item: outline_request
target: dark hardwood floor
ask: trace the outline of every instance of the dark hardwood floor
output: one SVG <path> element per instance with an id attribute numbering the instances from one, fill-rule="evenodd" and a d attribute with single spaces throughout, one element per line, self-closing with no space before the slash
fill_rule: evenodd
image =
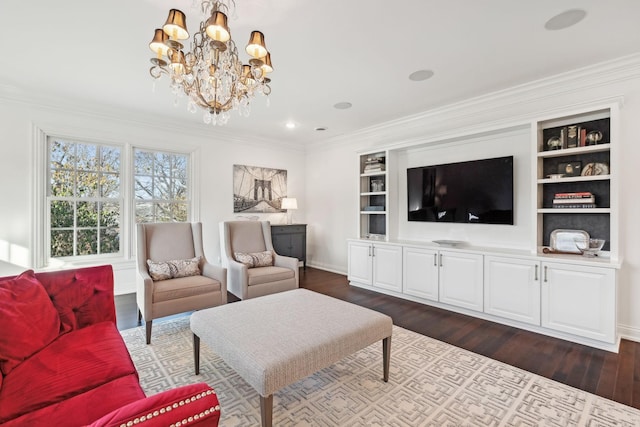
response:
<path id="1" fill-rule="evenodd" d="M 300 269 L 300 286 L 312 290 L 385 313 L 393 318 L 393 324 L 419 333 L 586 391 L 640 409 L 640 343 L 623 340 L 618 353 L 613 353 L 514 328 L 381 294 L 349 285 L 345 276 L 312 268 Z M 116 296 L 116 308 L 119 328 L 124 329 L 137 326 L 137 309 L 134 294 Z M 229 293 L 229 302 L 237 301 L 236 297 Z"/>

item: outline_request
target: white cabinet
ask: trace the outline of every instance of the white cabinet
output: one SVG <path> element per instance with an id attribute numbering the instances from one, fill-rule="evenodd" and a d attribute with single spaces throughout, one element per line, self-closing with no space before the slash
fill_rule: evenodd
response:
<path id="1" fill-rule="evenodd" d="M 512 258 L 493 256 L 485 256 L 484 278 L 484 311 L 489 314 L 538 326 L 540 325 L 540 290 L 541 268 L 540 262 L 535 259 Z"/>
<path id="2" fill-rule="evenodd" d="M 402 246 L 360 241 L 350 241 L 348 245 L 348 278 L 350 282 L 354 282 L 359 284 L 388 290 L 398 292 L 402 292 Z"/>
<path id="3" fill-rule="evenodd" d="M 438 284 L 439 278 L 438 255 L 438 251 L 431 249 L 411 247 L 403 247 L 403 293 L 409 295 L 438 302 Z"/>
<path id="4" fill-rule="evenodd" d="M 604 268 L 548 262 L 542 262 L 542 326 L 548 328 L 604 342 L 614 343 L 616 339 L 616 270 L 612 268 Z"/>
<path id="5" fill-rule="evenodd" d="M 472 253 L 466 253 L 450 251 L 439 251 L 438 255 L 439 277 L 439 301 L 443 303 L 476 311 L 483 311 L 483 255 Z"/>

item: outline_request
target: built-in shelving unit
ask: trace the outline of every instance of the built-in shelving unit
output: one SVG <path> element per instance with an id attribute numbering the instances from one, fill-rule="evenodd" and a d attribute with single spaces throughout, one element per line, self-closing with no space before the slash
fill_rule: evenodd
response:
<path id="1" fill-rule="evenodd" d="M 359 173 L 360 177 L 359 186 L 359 228 L 360 232 L 359 237 L 364 239 L 387 240 L 389 235 L 389 226 L 388 211 L 389 201 L 388 196 L 389 192 L 388 159 L 389 156 L 388 151 L 379 151 L 375 152 L 365 153 L 359 155 Z"/>
<path id="2" fill-rule="evenodd" d="M 617 250 L 618 242 L 616 212 L 616 185 L 617 167 L 613 154 L 617 143 L 616 139 L 617 107 L 611 107 L 575 113 L 538 121 L 535 124 L 537 139 L 534 156 L 536 176 L 534 182 L 536 225 L 536 248 L 551 246 L 550 237 L 552 232 L 557 229 L 575 229 L 587 231 L 591 237 L 606 239 L 604 250 L 608 252 L 612 258 L 617 259 Z M 574 203 L 567 205 L 557 202 L 561 194 L 572 195 Z M 582 198 L 575 196 L 582 193 Z"/>

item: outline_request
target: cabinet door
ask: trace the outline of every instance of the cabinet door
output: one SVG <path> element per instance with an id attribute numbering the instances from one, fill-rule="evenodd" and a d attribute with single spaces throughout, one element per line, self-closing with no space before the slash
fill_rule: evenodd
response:
<path id="1" fill-rule="evenodd" d="M 351 281 L 367 285 L 371 285 L 373 283 L 372 276 L 372 246 L 370 243 L 352 242 L 348 242 L 348 280 Z"/>
<path id="2" fill-rule="evenodd" d="M 543 263 L 542 304 L 542 326 L 553 329 L 605 342 L 614 343 L 615 339 L 616 315 L 616 273 L 614 269 L 555 263 Z"/>
<path id="3" fill-rule="evenodd" d="M 375 244 L 373 246 L 373 286 L 398 292 L 402 291 L 402 246 Z"/>
<path id="4" fill-rule="evenodd" d="M 435 301 L 438 301 L 438 252 L 434 250 L 417 248 L 403 247 L 403 293 L 414 296 Z"/>
<path id="5" fill-rule="evenodd" d="M 535 260 L 497 257 L 493 256 L 485 256 L 484 277 L 484 309 L 486 313 L 539 326 L 540 322 L 540 280 L 541 274 L 539 262 Z"/>
<path id="6" fill-rule="evenodd" d="M 297 233 L 295 234 L 290 234 L 290 240 L 291 256 L 297 258 L 302 261 L 306 258 L 305 254 L 306 250 L 306 236 L 302 233 Z"/>
<path id="7" fill-rule="evenodd" d="M 439 278 L 439 290 L 440 302 L 452 305 L 477 311 L 483 311 L 483 255 L 443 251 L 439 251 L 439 258 L 440 273 Z"/>

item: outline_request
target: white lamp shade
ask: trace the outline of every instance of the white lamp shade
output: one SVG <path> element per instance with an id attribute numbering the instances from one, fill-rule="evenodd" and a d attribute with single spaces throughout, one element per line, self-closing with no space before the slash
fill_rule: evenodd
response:
<path id="1" fill-rule="evenodd" d="M 295 198 L 283 198 L 281 204 L 281 208 L 284 209 L 297 209 L 297 199 Z"/>

